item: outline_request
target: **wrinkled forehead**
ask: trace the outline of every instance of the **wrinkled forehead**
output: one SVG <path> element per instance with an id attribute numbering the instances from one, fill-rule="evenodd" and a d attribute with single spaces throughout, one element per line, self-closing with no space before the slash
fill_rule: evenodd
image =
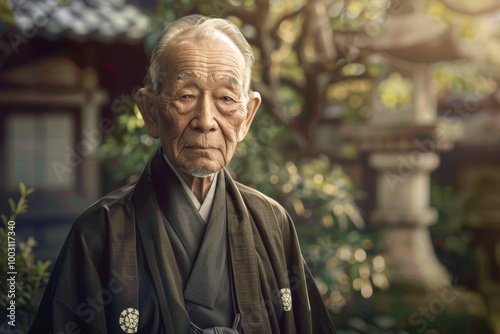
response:
<path id="1" fill-rule="evenodd" d="M 164 79 L 168 83 L 173 83 L 180 80 L 187 79 L 192 79 L 198 77 L 208 77 L 220 79 L 236 85 L 244 86 L 245 78 L 245 60 L 241 52 L 233 42 L 227 36 L 217 31 L 213 35 L 199 39 L 194 36 L 194 33 L 188 32 L 172 41 L 165 51 L 162 57 L 162 70 Z"/>

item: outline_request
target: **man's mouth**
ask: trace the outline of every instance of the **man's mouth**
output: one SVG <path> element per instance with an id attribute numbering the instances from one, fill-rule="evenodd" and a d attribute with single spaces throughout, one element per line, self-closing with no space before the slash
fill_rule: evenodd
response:
<path id="1" fill-rule="evenodd" d="M 197 150 L 203 150 L 214 149 L 213 147 L 203 146 L 190 146 L 187 148 Z"/>

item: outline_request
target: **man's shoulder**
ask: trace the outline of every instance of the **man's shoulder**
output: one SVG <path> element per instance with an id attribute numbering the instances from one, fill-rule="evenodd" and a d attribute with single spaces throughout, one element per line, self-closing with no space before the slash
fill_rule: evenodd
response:
<path id="1" fill-rule="evenodd" d="M 121 238 L 116 238 L 117 235 L 121 236 L 128 223 L 133 223 L 132 217 L 134 216 L 134 210 L 131 204 L 131 200 L 135 187 L 135 183 L 131 183 L 112 192 L 106 195 L 84 210 L 75 220 L 68 234 L 64 245 L 59 256 L 60 261 L 69 256 L 82 256 L 82 254 L 96 262 L 107 259 L 105 252 L 109 247 L 109 242 L 115 240 L 121 240 Z"/>
<path id="2" fill-rule="evenodd" d="M 241 183 L 235 181 L 236 186 L 240 192 L 243 199 L 247 206 L 251 211 L 255 211 L 262 212 L 263 209 L 268 208 L 270 209 L 277 220 L 288 220 L 289 215 L 286 210 L 282 205 L 272 198 L 255 189 Z"/>
<path id="3" fill-rule="evenodd" d="M 73 229 L 79 231 L 84 231 L 89 229 L 94 230 L 98 230 L 105 227 L 106 224 L 115 221 L 123 222 L 125 217 L 126 218 L 132 214 L 133 207 L 131 204 L 136 182 L 133 182 L 122 187 L 104 196 L 88 207 L 80 214 L 73 225 Z M 117 216 L 120 216 L 120 219 L 112 219 Z"/>
<path id="4" fill-rule="evenodd" d="M 245 201 L 260 203 L 265 203 L 281 209 L 284 210 L 284 208 L 277 201 L 261 192 L 253 188 L 236 181 L 235 183 L 242 196 Z"/>

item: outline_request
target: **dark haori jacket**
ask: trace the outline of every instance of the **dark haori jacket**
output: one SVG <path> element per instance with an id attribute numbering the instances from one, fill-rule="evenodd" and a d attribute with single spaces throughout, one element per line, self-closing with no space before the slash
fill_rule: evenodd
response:
<path id="1" fill-rule="evenodd" d="M 74 224 L 57 260 L 34 322 L 29 334 L 88 333 L 166 333 L 170 334 L 223 333 L 267 334 L 273 333 L 326 334 L 335 333 L 335 329 L 311 274 L 302 257 L 293 223 L 285 209 L 272 199 L 257 191 L 232 180 L 226 170 L 220 171 L 210 218 L 205 227 L 199 224 L 200 216 L 190 214 L 192 206 L 182 194 L 182 185 L 162 157 L 160 148 L 153 154 L 139 180 L 105 196 L 82 213 Z"/>

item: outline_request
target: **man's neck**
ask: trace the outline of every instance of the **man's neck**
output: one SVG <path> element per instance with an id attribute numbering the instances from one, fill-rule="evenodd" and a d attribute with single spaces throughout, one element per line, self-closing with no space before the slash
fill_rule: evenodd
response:
<path id="1" fill-rule="evenodd" d="M 206 177 L 197 177 L 187 173 L 181 170 L 175 166 L 171 163 L 162 149 L 162 155 L 165 160 L 170 167 L 184 182 L 187 187 L 191 191 L 198 201 L 200 205 L 202 205 L 210 189 L 212 183 L 216 174 L 211 175 Z"/>
<path id="2" fill-rule="evenodd" d="M 198 200 L 201 205 L 204 201 L 214 178 L 214 174 L 207 177 L 196 177 L 186 173 L 176 168 L 177 173 L 180 175 L 188 187 L 193 193 Z"/>

